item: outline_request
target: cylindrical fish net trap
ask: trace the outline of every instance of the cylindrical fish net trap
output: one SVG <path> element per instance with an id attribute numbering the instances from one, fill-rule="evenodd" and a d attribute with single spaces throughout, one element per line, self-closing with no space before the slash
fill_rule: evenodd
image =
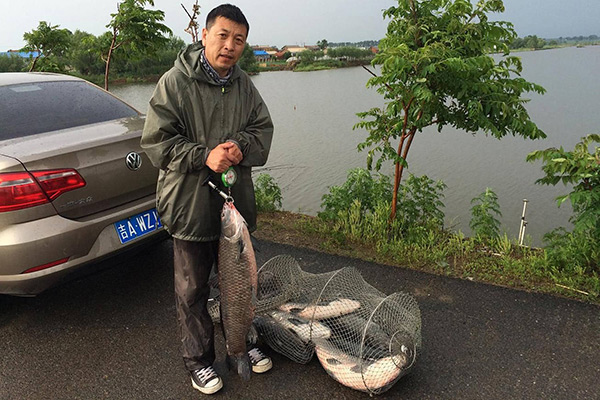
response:
<path id="1" fill-rule="evenodd" d="M 254 324 L 262 340 L 274 350 L 299 363 L 308 363 L 315 353 L 323 367 L 332 378 L 344 385 L 354 389 L 372 394 L 378 394 L 387 390 L 412 367 L 419 353 L 421 344 L 421 317 L 417 302 L 410 294 L 400 292 L 387 296 L 367 283 L 355 268 L 346 268 L 326 273 L 314 274 L 303 271 L 293 257 L 284 255 L 274 257 L 263 265 L 258 271 L 259 286 Z M 218 303 L 213 303 L 211 310 L 212 319 L 218 320 Z"/>
<path id="2" fill-rule="evenodd" d="M 259 269 L 259 295 L 255 325 L 262 339 L 275 350 L 299 363 L 307 363 L 315 353 L 329 375 L 345 386 L 372 394 L 382 393 L 387 390 L 413 366 L 421 346 L 421 320 L 419 307 L 415 299 L 409 294 L 400 292 L 387 296 L 367 283 L 355 268 L 347 268 L 320 274 L 313 274 L 302 271 L 297 262 L 291 256 L 276 256 Z"/>

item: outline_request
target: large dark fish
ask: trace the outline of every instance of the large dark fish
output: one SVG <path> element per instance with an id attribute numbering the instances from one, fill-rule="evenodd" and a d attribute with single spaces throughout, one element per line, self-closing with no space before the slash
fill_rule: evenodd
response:
<path id="1" fill-rule="evenodd" d="M 249 232 L 245 220 L 231 202 L 226 202 L 223 207 L 221 217 L 221 236 L 219 244 L 218 271 L 220 291 L 221 313 L 227 351 L 227 364 L 230 369 L 235 369 L 244 380 L 250 379 L 251 371 L 251 366 L 246 347 L 246 338 L 251 326 L 255 312 L 257 285 L 257 266 Z"/>

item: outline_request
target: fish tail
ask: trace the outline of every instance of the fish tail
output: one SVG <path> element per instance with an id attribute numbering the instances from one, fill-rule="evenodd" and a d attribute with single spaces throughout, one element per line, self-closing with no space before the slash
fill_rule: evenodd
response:
<path id="1" fill-rule="evenodd" d="M 250 360 L 248 355 L 245 351 L 242 355 L 227 355 L 227 360 L 226 358 L 228 369 L 230 370 L 234 369 L 242 379 L 246 381 L 250 380 L 251 374 L 251 367 Z"/>

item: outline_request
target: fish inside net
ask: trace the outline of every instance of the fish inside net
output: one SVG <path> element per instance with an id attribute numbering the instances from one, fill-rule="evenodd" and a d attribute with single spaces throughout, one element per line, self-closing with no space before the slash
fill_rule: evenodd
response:
<path id="1" fill-rule="evenodd" d="M 402 292 L 386 295 L 368 284 L 355 268 L 344 268 L 330 272 L 315 274 L 303 271 L 293 256 L 281 255 L 273 258 L 265 263 L 258 272 L 259 285 L 254 325 L 261 339 L 274 350 L 299 363 L 307 363 L 316 355 L 320 363 L 331 377 L 347 387 L 372 394 L 378 394 L 387 390 L 412 368 L 419 353 L 421 344 L 421 319 L 419 307 L 413 296 Z M 219 319 L 218 301 L 212 301 L 209 310 L 215 322 Z"/>

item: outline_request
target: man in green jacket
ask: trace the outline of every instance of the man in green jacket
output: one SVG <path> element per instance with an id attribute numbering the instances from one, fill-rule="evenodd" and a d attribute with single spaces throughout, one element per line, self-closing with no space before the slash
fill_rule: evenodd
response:
<path id="1" fill-rule="evenodd" d="M 216 393 L 222 386 L 222 381 L 212 367 L 215 359 L 214 328 L 207 309 L 207 303 L 210 292 L 208 281 L 213 263 L 217 262 L 218 241 L 220 234 L 220 213 L 224 199 L 215 195 L 204 182 L 209 175 L 220 181 L 219 175 L 232 166 L 238 174 L 237 182 L 230 190 L 236 206 L 247 222 L 250 232 L 256 229 L 256 207 L 250 167 L 266 164 L 273 133 L 273 125 L 267 107 L 252 82 L 236 63 L 242 55 L 249 29 L 248 22 L 240 9 L 227 3 L 215 8 L 208 14 L 205 27 L 202 31 L 202 43 L 192 44 L 180 53 L 173 67 L 160 78 L 149 105 L 141 145 L 154 165 L 160 169 L 157 187 L 157 209 L 163 224 L 173 238 L 176 305 L 182 343 L 184 363 L 192 378 L 192 386 L 206 394 Z M 249 351 L 253 371 L 259 373 L 268 371 L 272 365 L 271 359 L 255 348 Z"/>

